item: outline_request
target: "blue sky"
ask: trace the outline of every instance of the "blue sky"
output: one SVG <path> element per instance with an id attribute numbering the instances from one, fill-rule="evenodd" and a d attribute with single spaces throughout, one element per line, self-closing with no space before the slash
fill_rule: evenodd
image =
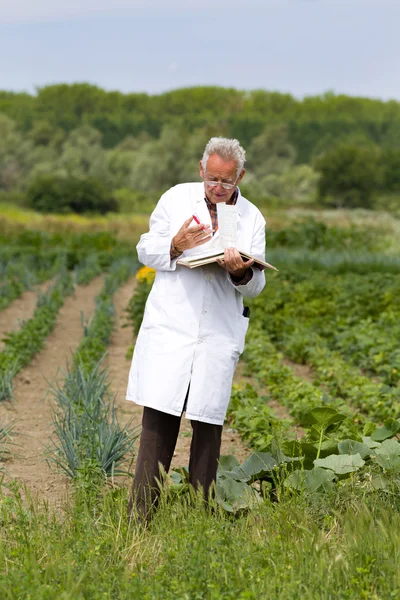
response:
<path id="1" fill-rule="evenodd" d="M 199 0 L 169 0 L 68 0 L 0 0 L 0 89 L 33 92 L 37 86 L 62 82 L 87 81 L 108 89 L 116 89 L 126 92 L 144 92 L 154 93 L 185 86 L 214 84 L 245 89 L 265 89 L 289 92 L 299 97 L 323 93 L 329 90 L 352 95 L 400 99 L 400 37 L 397 32 L 400 21 L 400 0 Z"/>

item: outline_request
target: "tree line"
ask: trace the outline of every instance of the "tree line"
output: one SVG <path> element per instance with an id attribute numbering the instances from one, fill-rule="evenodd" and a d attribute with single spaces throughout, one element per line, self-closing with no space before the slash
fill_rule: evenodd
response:
<path id="1" fill-rule="evenodd" d="M 111 93 L 89 84 L 62 84 L 39 88 L 36 94 L 0 92 L 0 196 L 28 202 L 40 210 L 78 211 L 139 210 L 153 204 L 155 196 L 170 186 L 183 181 L 198 180 L 197 163 L 208 139 L 215 134 L 238 138 L 247 151 L 247 175 L 244 181 L 245 192 L 253 199 L 270 198 L 293 202 L 316 202 L 327 205 L 372 207 L 379 204 L 400 209 L 400 102 L 350 97 L 331 93 L 299 100 L 290 95 L 260 90 L 246 91 L 216 87 L 193 87 L 156 95 Z"/>

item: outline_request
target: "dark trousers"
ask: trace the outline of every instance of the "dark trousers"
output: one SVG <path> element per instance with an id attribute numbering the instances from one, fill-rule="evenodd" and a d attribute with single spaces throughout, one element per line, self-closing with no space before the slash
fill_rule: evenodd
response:
<path id="1" fill-rule="evenodd" d="M 142 430 L 131 497 L 129 502 L 128 511 L 131 516 L 135 504 L 138 517 L 145 520 L 149 517 L 151 509 L 157 505 L 160 489 L 156 480 L 160 480 L 160 463 L 166 472 L 168 472 L 174 452 L 180 428 L 181 417 L 175 416 L 145 407 L 142 420 Z M 197 489 L 202 489 L 207 499 L 211 484 L 215 481 L 221 444 L 222 426 L 195 421 L 191 421 L 193 433 L 190 450 L 189 475 L 190 484 Z"/>

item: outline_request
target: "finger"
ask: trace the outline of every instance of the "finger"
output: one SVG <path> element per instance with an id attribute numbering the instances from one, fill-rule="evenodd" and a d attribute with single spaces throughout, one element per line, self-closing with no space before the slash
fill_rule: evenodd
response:
<path id="1" fill-rule="evenodd" d="M 204 226 L 195 224 L 197 225 L 190 227 L 189 232 L 189 233 L 193 234 L 194 233 L 203 232 L 204 230 Z"/>
<path id="2" fill-rule="evenodd" d="M 211 235 L 212 234 L 206 234 L 202 231 L 195 235 L 193 236 L 195 241 L 198 241 L 204 239 L 210 239 Z"/>
<path id="3" fill-rule="evenodd" d="M 193 220 L 193 217 L 188 218 L 190 219 L 185 220 L 184 225 L 183 223 L 183 228 L 188 228 L 190 224 Z"/>
<path id="4" fill-rule="evenodd" d="M 218 258 L 217 257 L 216 261 L 218 265 L 225 269 L 226 269 L 226 265 L 224 261 L 224 259 Z"/>
<path id="5" fill-rule="evenodd" d="M 254 263 L 254 259 L 250 259 L 247 261 L 243 261 L 243 266 L 247 268 L 253 265 Z"/>
<path id="6" fill-rule="evenodd" d="M 198 246 L 203 244 L 207 242 L 211 239 L 211 236 L 207 237 L 198 241 L 196 241 L 195 246 Z"/>

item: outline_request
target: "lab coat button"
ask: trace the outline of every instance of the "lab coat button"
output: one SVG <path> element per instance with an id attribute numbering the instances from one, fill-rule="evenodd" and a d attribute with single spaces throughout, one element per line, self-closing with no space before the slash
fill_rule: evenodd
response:
<path id="1" fill-rule="evenodd" d="M 198 342 L 196 343 L 201 344 L 202 342 L 202 340 L 198 340 Z"/>
<path id="2" fill-rule="evenodd" d="M 208 311 L 204 310 L 203 309 L 202 314 L 206 314 L 207 312 Z"/>

